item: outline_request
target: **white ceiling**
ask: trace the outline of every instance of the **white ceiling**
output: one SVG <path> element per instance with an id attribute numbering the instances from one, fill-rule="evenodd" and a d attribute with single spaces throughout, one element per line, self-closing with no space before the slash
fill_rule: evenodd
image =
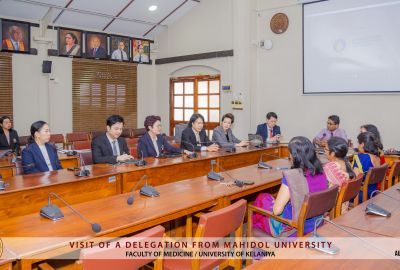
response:
<path id="1" fill-rule="evenodd" d="M 28 21 L 38 23 L 48 14 L 48 19 L 50 25 L 75 28 L 86 30 L 110 33 L 152 39 L 170 25 L 188 12 L 200 2 L 200 0 L 0 0 L 0 18 L 5 18 Z M 154 12 L 149 12 L 148 7 L 152 5 L 157 5 L 158 9 Z"/>

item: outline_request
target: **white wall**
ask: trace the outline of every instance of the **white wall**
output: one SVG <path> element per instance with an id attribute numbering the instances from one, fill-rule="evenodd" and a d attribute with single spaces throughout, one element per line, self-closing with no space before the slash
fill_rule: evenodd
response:
<path id="1" fill-rule="evenodd" d="M 252 10 L 255 6 L 255 1 L 251 0 L 246 1 L 240 0 L 203 0 L 191 11 L 156 38 L 156 46 L 159 51 L 156 57 L 160 58 L 234 49 L 234 57 L 229 57 L 156 65 L 157 93 L 159 102 L 157 104 L 158 112 L 163 118 L 165 132 L 169 132 L 169 78 L 174 77 L 196 75 L 210 75 L 221 74 L 221 85 L 231 85 L 232 93 L 221 93 L 221 115 L 228 112 L 232 112 L 231 104 L 232 98 L 242 93 L 244 104 L 244 110 L 238 111 L 233 111 L 236 117 L 234 130 L 237 136 L 242 137 L 246 136 L 250 127 L 250 98 L 252 66 L 249 56 L 251 35 L 252 23 L 251 16 Z"/>
<path id="2" fill-rule="evenodd" d="M 398 137 L 400 130 L 396 112 L 399 107 L 400 95 L 396 94 L 343 95 L 337 94 L 313 95 L 302 95 L 302 6 L 296 4 L 296 0 L 289 1 L 271 0 L 258 0 L 259 17 L 257 19 L 258 40 L 265 39 L 271 39 L 274 45 L 272 50 L 257 49 L 257 60 L 254 64 L 257 68 L 257 86 L 254 92 L 254 98 L 252 104 L 254 111 L 252 115 L 259 123 L 264 120 L 266 111 L 275 111 L 278 115 L 280 124 L 286 139 L 299 135 L 304 135 L 311 138 L 326 124 L 327 117 L 331 114 L 338 114 L 341 119 L 341 127 L 345 129 L 355 143 L 358 134 L 360 125 L 370 123 L 377 125 L 381 133 L 385 148 L 390 147 L 399 148 L 400 144 Z M 279 35 L 273 34 L 269 27 L 270 18 L 277 12 L 283 12 L 289 16 L 289 29 L 283 34 Z M 251 127 L 255 127 L 254 121 Z"/>
<path id="3" fill-rule="evenodd" d="M 64 133 L 72 132 L 72 59 L 63 57 L 51 57 L 47 56 L 47 49 L 56 49 L 57 31 L 47 30 L 46 37 L 53 40 L 55 44 L 41 44 L 32 40 L 31 47 L 38 49 L 38 55 L 33 55 L 13 54 L 13 66 L 14 126 L 20 135 L 28 135 L 30 126 L 34 121 L 41 120 L 49 122 L 52 133 Z M 138 97 L 138 127 L 141 127 L 145 116 L 155 111 L 156 107 L 154 103 L 155 93 L 154 65 L 138 65 L 137 73 L 138 73 L 137 89 Z M 42 73 L 42 60 L 48 60 L 52 61 L 52 75 Z M 32 27 L 32 37 L 38 35 L 39 28 Z"/>

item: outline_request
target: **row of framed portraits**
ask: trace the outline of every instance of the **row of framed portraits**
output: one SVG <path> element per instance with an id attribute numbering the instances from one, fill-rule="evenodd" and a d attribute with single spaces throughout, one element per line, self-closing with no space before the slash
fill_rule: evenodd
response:
<path id="1" fill-rule="evenodd" d="M 104 34 L 106 33 L 84 31 L 82 30 L 58 27 L 58 55 L 66 57 L 82 57 L 94 59 L 109 59 L 119 61 L 131 61 L 139 63 L 150 63 L 150 40 L 139 39 L 123 36 Z M 30 53 L 30 30 L 31 24 L 27 22 L 15 21 L 13 20 L 1 19 L 0 35 L 2 39 L 1 47 L 1 51 L 26 53 Z"/>

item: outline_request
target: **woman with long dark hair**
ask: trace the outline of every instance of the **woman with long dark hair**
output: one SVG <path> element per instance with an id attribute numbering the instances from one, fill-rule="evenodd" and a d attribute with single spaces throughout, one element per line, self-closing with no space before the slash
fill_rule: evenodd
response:
<path id="1" fill-rule="evenodd" d="M 380 164 L 383 165 L 385 162 L 383 146 L 381 138 L 380 133 L 375 125 L 371 124 L 365 124 L 360 127 L 360 133 L 369 132 L 370 132 L 374 135 L 377 147 L 378 147 L 379 151 Z"/>
<path id="2" fill-rule="evenodd" d="M 347 142 L 343 139 L 339 137 L 331 137 L 327 142 L 327 155 L 329 162 L 324 165 L 324 171 L 330 184 L 331 185 L 335 184 L 340 187 L 351 179 L 355 178 L 355 174 L 347 158 L 348 148 Z"/>
<path id="3" fill-rule="evenodd" d="M 35 121 L 31 126 L 30 130 L 31 136 L 29 139 L 29 143 L 27 147 L 23 149 L 22 154 L 22 164 L 24 167 L 24 173 L 29 174 L 29 173 L 50 171 L 62 169 L 55 147 L 49 144 L 50 136 L 50 131 L 49 126 L 46 122 L 42 121 Z"/>
<path id="4" fill-rule="evenodd" d="M 364 180 L 366 175 L 370 168 L 379 166 L 381 165 L 380 160 L 380 155 L 379 148 L 380 142 L 376 139 L 374 134 L 371 132 L 364 132 L 359 134 L 357 138 L 358 142 L 358 153 L 353 156 L 352 166 L 355 172 L 359 172 L 364 174 Z M 372 192 L 377 189 L 377 184 L 372 184 L 368 186 L 368 199 Z M 362 192 L 360 192 L 360 202 L 362 202 Z"/>
<path id="5" fill-rule="evenodd" d="M 308 138 L 298 136 L 291 139 L 288 146 L 292 165 L 292 169 L 301 169 L 306 179 L 305 179 L 310 193 L 318 192 L 327 189 L 328 185 L 322 166 L 316 155 L 314 146 Z M 271 194 L 263 193 L 258 195 L 254 204 L 256 206 L 271 211 L 275 214 L 287 219 L 292 219 L 292 213 L 291 194 L 289 191 L 289 186 L 292 181 L 283 177 L 281 186 L 275 200 Z M 292 229 L 290 226 L 257 213 L 253 215 L 253 226 L 264 231 L 273 236 L 278 236 L 284 232 Z M 315 222 L 319 217 L 315 217 L 306 220 L 304 226 L 304 233 L 307 234 L 313 230 Z M 295 189 L 297 185 L 292 185 L 291 190 Z"/>

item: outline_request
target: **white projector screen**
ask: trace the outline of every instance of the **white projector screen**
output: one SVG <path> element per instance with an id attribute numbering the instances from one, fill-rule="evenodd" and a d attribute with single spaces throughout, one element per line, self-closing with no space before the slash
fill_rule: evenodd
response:
<path id="1" fill-rule="evenodd" d="M 331 0 L 304 4 L 303 7 L 303 90 L 304 94 L 317 93 L 365 93 L 400 92 L 400 0 Z"/>

